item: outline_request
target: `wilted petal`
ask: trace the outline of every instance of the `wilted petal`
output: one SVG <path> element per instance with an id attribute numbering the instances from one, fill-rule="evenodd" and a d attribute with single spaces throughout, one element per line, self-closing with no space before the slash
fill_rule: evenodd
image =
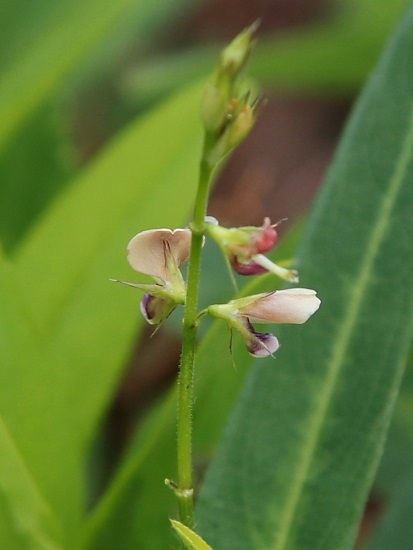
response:
<path id="1" fill-rule="evenodd" d="M 154 296 L 150 294 L 144 294 L 140 303 L 140 308 L 141 312 L 146 320 L 150 324 L 157 325 L 163 322 L 172 312 L 176 306 L 175 302 L 167 300 Z"/>
<path id="2" fill-rule="evenodd" d="M 317 296 L 314 290 L 302 288 L 293 288 L 264 294 L 260 294 L 248 297 L 248 302 L 244 301 L 238 309 L 239 313 L 248 317 L 253 322 L 259 322 L 303 324 L 314 313 L 318 310 L 321 302 Z"/>
<path id="3" fill-rule="evenodd" d="M 168 260 L 167 255 L 169 252 L 178 267 L 187 261 L 189 257 L 191 244 L 191 231 L 188 229 L 156 229 L 154 230 L 147 230 L 139 233 L 128 243 L 128 260 L 132 268 L 141 273 L 160 279 L 165 282 L 168 280 Z"/>

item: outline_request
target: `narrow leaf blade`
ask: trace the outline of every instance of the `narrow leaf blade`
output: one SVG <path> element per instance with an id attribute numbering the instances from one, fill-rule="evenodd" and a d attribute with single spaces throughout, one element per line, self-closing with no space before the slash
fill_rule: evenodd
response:
<path id="1" fill-rule="evenodd" d="M 413 191 L 410 174 L 413 168 L 413 91 L 411 67 L 413 52 L 413 38 L 410 31 L 413 19 L 411 7 L 372 77 L 353 114 L 329 177 L 306 232 L 299 256 L 301 285 L 316 288 L 323 302 L 319 313 L 303 327 L 279 327 L 281 347 L 276 362 L 267 360 L 256 365 L 228 428 L 222 448 L 208 478 L 198 509 L 199 530 L 211 543 L 223 549 L 350 548 L 353 544 L 359 518 L 383 448 L 385 436 L 404 367 L 413 327 L 413 294 L 411 242 L 413 238 Z"/>

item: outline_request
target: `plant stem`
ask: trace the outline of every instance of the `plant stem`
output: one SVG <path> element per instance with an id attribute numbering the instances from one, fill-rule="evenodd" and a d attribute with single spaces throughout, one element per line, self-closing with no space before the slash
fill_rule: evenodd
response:
<path id="1" fill-rule="evenodd" d="M 206 159 L 212 142 L 206 135 L 200 167 L 199 181 L 194 210 L 194 218 L 191 225 L 192 239 L 189 263 L 185 313 L 183 323 L 182 349 L 178 388 L 177 449 L 178 473 L 178 486 L 175 491 L 177 495 L 181 522 L 190 527 L 193 526 L 192 448 L 192 416 L 193 394 L 193 373 L 195 349 L 197 332 L 198 299 L 201 263 L 201 252 L 203 243 L 205 219 L 207 209 L 210 184 L 213 168 Z"/>

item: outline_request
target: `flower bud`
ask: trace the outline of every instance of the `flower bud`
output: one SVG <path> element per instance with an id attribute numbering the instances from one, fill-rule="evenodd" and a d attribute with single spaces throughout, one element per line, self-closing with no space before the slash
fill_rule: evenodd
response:
<path id="1" fill-rule="evenodd" d="M 237 36 L 223 51 L 220 58 L 220 65 L 221 70 L 231 77 L 234 78 L 240 73 L 247 63 L 254 42 L 253 38 L 259 25 L 259 21 L 257 21 L 248 27 Z"/>
<path id="2" fill-rule="evenodd" d="M 215 165 L 224 157 L 240 144 L 247 136 L 251 130 L 255 122 L 256 117 L 253 109 L 249 104 L 245 103 L 241 109 L 235 115 L 229 115 L 229 121 L 221 135 L 212 149 L 208 157 L 208 160 L 211 165 Z"/>
<path id="3" fill-rule="evenodd" d="M 227 115 L 230 98 L 229 82 L 225 82 L 225 78 L 221 84 L 217 75 L 205 86 L 203 99 L 201 105 L 201 118 L 207 131 L 211 133 L 219 133 L 227 122 Z"/>
<path id="4" fill-rule="evenodd" d="M 211 78 L 206 86 L 201 106 L 201 117 L 206 130 L 210 133 L 220 134 L 231 120 L 231 103 L 238 95 L 239 76 L 247 62 L 253 45 L 253 37 L 257 27 L 256 23 L 246 29 L 235 38 L 223 51 L 220 56 L 218 64 Z"/>
<path id="5" fill-rule="evenodd" d="M 291 269 L 287 269 L 273 262 L 261 253 L 270 251 L 275 245 L 278 239 L 278 235 L 274 225 L 271 222 L 269 218 L 264 218 L 263 225 L 260 227 L 249 226 L 236 228 L 225 228 L 215 223 L 211 223 L 207 221 L 206 230 L 209 235 L 216 241 L 228 259 L 233 269 L 240 275 L 258 275 L 271 272 L 283 279 L 290 282 L 298 283 L 298 275 L 296 271 Z"/>

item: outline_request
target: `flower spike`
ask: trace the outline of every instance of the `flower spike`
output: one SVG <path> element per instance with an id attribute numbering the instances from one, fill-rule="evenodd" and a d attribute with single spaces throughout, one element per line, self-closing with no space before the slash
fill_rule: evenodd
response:
<path id="1" fill-rule="evenodd" d="M 321 302 L 314 290 L 302 288 L 289 289 L 258 294 L 230 301 L 226 304 L 217 304 L 208 307 L 205 312 L 215 317 L 223 319 L 233 328 L 237 329 L 243 337 L 248 350 L 253 355 L 257 357 L 265 357 L 272 354 L 278 349 L 279 345 L 277 338 L 270 333 L 260 333 L 255 330 L 252 323 L 278 323 L 301 324 L 307 321 L 309 317 L 317 311 Z"/>

